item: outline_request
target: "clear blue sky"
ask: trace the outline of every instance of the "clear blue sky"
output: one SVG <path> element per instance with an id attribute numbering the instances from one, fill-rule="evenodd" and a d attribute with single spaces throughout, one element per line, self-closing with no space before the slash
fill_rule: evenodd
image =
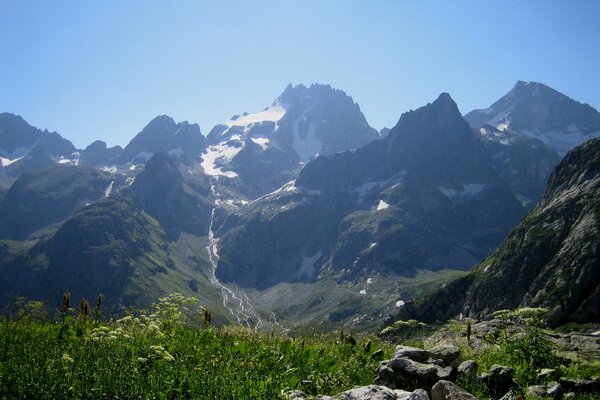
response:
<path id="1" fill-rule="evenodd" d="M 328 1 L 154 1 L 148 0 L 54 1 L 0 0 L 0 110 L 20 114 L 34 126 L 55 130 L 81 148 L 98 138 L 112 145 L 124 145 L 156 115 L 167 114 L 180 121 L 198 122 L 205 135 L 215 124 L 226 121 L 233 114 L 259 111 L 270 104 L 289 83 L 327 83 L 344 90 L 358 102 L 371 125 L 378 129 L 395 125 L 401 113 L 432 101 L 442 91 L 450 92 L 464 114 L 474 108 L 486 107 L 510 89 L 518 79 L 540 81 L 580 101 L 600 109 L 600 1 Z"/>

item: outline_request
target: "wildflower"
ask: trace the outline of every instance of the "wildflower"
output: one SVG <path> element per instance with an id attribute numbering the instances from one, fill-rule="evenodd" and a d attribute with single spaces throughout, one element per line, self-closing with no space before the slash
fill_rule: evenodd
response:
<path id="1" fill-rule="evenodd" d="M 64 353 L 62 357 L 62 361 L 66 364 L 69 364 L 74 362 L 73 358 L 72 358 L 66 353 Z"/>
<path id="2" fill-rule="evenodd" d="M 128 315 L 124 317 L 115 321 L 116 323 L 120 324 L 124 324 L 129 322 L 133 319 L 131 315 Z"/>
<path id="3" fill-rule="evenodd" d="M 137 360 L 139 363 L 144 364 L 147 362 L 147 358 L 139 357 L 138 356 Z"/>

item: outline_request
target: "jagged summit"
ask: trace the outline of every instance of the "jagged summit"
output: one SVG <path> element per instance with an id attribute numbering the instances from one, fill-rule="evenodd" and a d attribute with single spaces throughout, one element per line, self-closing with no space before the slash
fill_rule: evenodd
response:
<path id="1" fill-rule="evenodd" d="M 557 91 L 541 83 L 533 82 L 518 81 L 508 93 L 486 109 L 475 110 L 465 115 L 465 119 L 476 129 L 486 124 L 490 125 L 502 131 L 516 131 L 538 139 L 553 147 L 563 155 L 569 150 L 591 138 L 600 135 L 600 113 L 589 105 L 580 103 Z"/>
<path id="2" fill-rule="evenodd" d="M 186 121 L 177 123 L 170 116 L 164 115 L 160 115 L 151 120 L 129 143 L 115 161 L 120 164 L 129 162 L 133 163 L 142 162 L 146 162 L 160 147 L 171 154 L 179 155 L 184 154 L 198 154 L 204 149 L 206 140 L 197 124 L 191 124 Z"/>

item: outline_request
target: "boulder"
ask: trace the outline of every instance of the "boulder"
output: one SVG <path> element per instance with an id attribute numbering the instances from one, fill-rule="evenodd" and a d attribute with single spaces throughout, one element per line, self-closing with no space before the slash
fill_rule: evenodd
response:
<path id="1" fill-rule="evenodd" d="M 359 387 L 344 392 L 334 397 L 335 400 L 397 400 L 397 395 L 394 391 L 387 387 L 383 386 L 370 385 L 370 386 Z"/>
<path id="2" fill-rule="evenodd" d="M 288 399 L 291 400 L 301 400 L 308 399 L 308 395 L 305 393 L 299 390 L 291 390 L 287 395 Z"/>
<path id="3" fill-rule="evenodd" d="M 560 399 L 562 396 L 562 389 L 559 383 L 557 382 L 551 382 L 546 385 L 546 390 L 548 395 L 553 398 L 556 399 Z"/>
<path id="4" fill-rule="evenodd" d="M 439 345 L 427 350 L 431 359 L 440 359 L 444 361 L 445 365 L 450 365 L 457 360 L 458 360 L 461 355 L 460 350 L 458 347 L 451 345 Z"/>
<path id="5" fill-rule="evenodd" d="M 440 380 L 433 386 L 431 392 L 432 396 L 432 400 L 477 400 L 477 398 L 453 383 L 445 380 Z"/>
<path id="6" fill-rule="evenodd" d="M 414 390 L 420 388 L 430 388 L 438 379 L 438 371 L 435 366 L 417 362 L 408 358 L 395 358 L 380 366 L 378 370 L 378 374 L 374 381 L 375 385 L 383 385 L 395 389 Z"/>
<path id="7" fill-rule="evenodd" d="M 408 346 L 398 345 L 395 350 L 394 358 L 400 358 L 405 357 L 418 362 L 423 362 L 427 361 L 430 357 L 429 352 L 425 350 Z"/>
<path id="8" fill-rule="evenodd" d="M 499 400 L 517 400 L 517 398 L 523 398 L 518 393 L 513 390 L 509 390 L 507 393 L 502 396 Z"/>
<path id="9" fill-rule="evenodd" d="M 461 363 L 458 367 L 457 372 L 457 377 L 462 377 L 462 378 L 470 381 L 475 379 L 477 377 L 478 365 L 477 361 L 471 360 L 466 360 Z"/>
<path id="10" fill-rule="evenodd" d="M 435 365 L 434 366 L 437 371 L 437 376 L 438 380 L 445 380 L 455 382 L 456 380 L 457 373 L 457 369 L 454 367 L 442 367 Z"/>
<path id="11" fill-rule="evenodd" d="M 546 386 L 544 385 L 532 385 L 527 388 L 527 396 L 530 397 L 546 397 L 547 395 Z"/>
<path id="12" fill-rule="evenodd" d="M 600 391 L 600 379 L 596 378 L 593 380 L 587 380 L 572 378 L 561 377 L 559 381 L 560 385 L 564 392 L 587 393 L 592 393 Z"/>

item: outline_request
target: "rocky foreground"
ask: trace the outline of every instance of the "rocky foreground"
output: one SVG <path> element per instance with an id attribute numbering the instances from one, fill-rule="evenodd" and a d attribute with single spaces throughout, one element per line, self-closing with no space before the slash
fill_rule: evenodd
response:
<path id="1" fill-rule="evenodd" d="M 478 398 L 462 387 L 482 387 L 493 399 L 508 400 L 537 397 L 542 398 L 564 399 L 600 393 L 600 376 L 589 380 L 559 377 L 554 369 L 543 368 L 538 371 L 537 377 L 539 384 L 531 385 L 526 388 L 519 387 L 515 379 L 515 369 L 509 366 L 493 365 L 486 371 L 480 372 L 477 361 L 470 359 L 464 360 L 459 347 L 449 344 L 434 346 L 428 350 L 402 345 L 397 345 L 393 359 L 381 361 L 372 385 L 355 388 L 333 396 L 321 395 L 313 398 L 298 390 L 289 393 L 289 400 L 307 399 L 320 400 L 466 400 Z M 583 342 L 584 347 L 575 349 L 589 356 L 597 353 L 600 346 L 600 338 L 593 335 L 567 334 L 552 333 L 558 350 L 572 349 Z M 499 320 L 474 324 L 473 340 L 476 344 L 481 338 L 480 332 L 493 330 Z M 518 327 L 513 327 L 514 334 L 519 334 Z"/>

